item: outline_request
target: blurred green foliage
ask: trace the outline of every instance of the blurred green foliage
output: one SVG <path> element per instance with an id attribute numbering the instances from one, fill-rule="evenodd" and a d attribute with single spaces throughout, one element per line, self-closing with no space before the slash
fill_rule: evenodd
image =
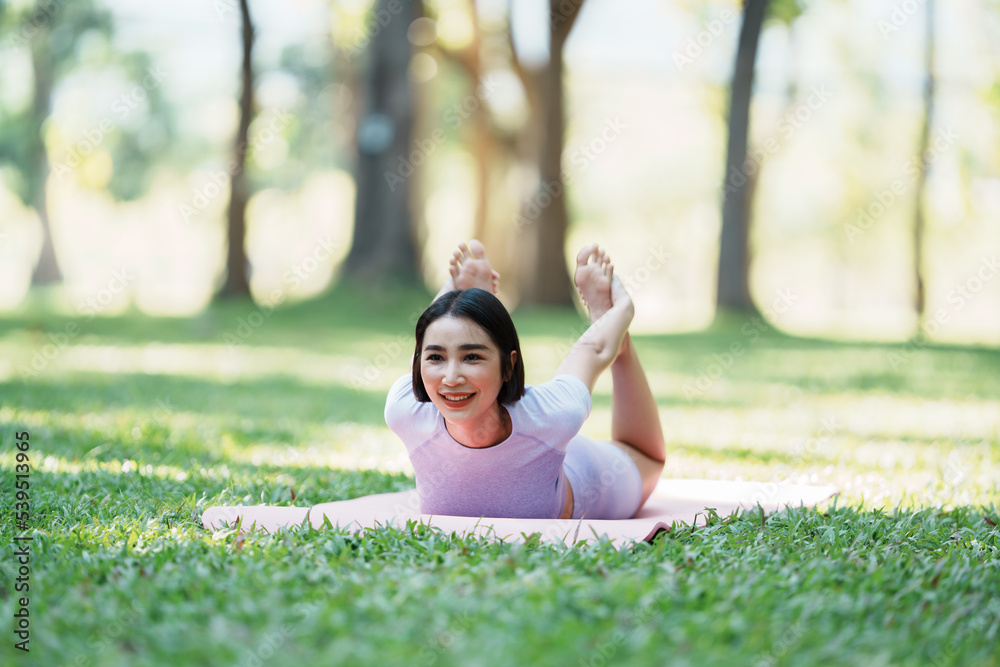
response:
<path id="1" fill-rule="evenodd" d="M 53 169 L 70 168 L 98 146 L 110 152 L 116 175 L 107 184 L 108 191 L 118 200 L 134 200 L 147 192 L 152 172 L 162 164 L 170 164 L 176 138 L 173 115 L 156 74 L 156 65 L 151 55 L 145 52 L 120 53 L 111 47 L 114 28 L 112 12 L 92 0 L 75 0 L 69 3 L 45 2 L 16 11 L 0 11 L 0 39 L 8 48 L 31 51 L 32 71 L 19 74 L 31 82 L 32 97 L 48 100 L 56 87 L 69 76 L 93 76 L 111 71 L 120 76 L 122 93 L 107 110 L 106 115 L 90 119 L 92 123 L 81 137 L 67 137 L 69 145 L 63 153 L 50 155 Z M 26 107 L 10 109 L 0 105 L 0 164 L 8 186 L 27 203 L 33 203 L 44 186 L 44 174 L 31 169 L 44 145 L 51 108 L 36 110 L 30 100 Z M 122 123 L 140 104 L 144 111 L 141 120 Z"/>

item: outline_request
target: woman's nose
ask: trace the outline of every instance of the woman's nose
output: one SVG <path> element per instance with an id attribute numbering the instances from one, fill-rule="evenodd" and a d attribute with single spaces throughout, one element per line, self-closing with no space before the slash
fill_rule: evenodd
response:
<path id="1" fill-rule="evenodd" d="M 450 385 L 456 385 L 461 383 L 464 379 L 461 374 L 460 366 L 456 363 L 448 363 L 444 374 L 443 383 Z"/>

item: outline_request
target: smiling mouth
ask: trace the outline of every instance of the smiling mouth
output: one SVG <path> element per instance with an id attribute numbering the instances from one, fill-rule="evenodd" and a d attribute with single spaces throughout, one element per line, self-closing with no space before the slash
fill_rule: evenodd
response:
<path id="1" fill-rule="evenodd" d="M 452 403 L 460 403 L 465 401 L 471 398 L 475 393 L 469 393 L 471 394 L 459 395 L 447 395 L 441 394 L 442 398 L 446 401 Z"/>

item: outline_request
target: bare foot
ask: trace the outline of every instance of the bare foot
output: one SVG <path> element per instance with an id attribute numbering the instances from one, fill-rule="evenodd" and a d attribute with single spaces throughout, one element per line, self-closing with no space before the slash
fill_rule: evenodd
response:
<path id="1" fill-rule="evenodd" d="M 611 293 L 611 284 L 614 267 L 604 250 L 595 243 L 582 248 L 577 257 L 577 266 L 574 279 L 576 285 L 584 302 L 588 307 L 592 324 L 611 308 L 612 304 Z"/>
<path id="2" fill-rule="evenodd" d="M 462 289 L 479 288 L 495 294 L 498 292 L 500 275 L 492 269 L 485 254 L 485 248 L 480 241 L 473 239 L 467 243 L 460 243 L 449 263 L 449 271 L 456 289 Z"/>

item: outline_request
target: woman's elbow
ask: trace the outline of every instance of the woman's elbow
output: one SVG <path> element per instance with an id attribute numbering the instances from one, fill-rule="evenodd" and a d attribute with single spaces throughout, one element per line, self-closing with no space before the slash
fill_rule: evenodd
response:
<path id="1" fill-rule="evenodd" d="M 615 356 L 615 352 L 609 344 L 601 343 L 579 341 L 576 346 L 581 357 L 586 360 L 587 365 L 592 367 L 599 373 L 609 366 L 613 361 Z"/>
<path id="2" fill-rule="evenodd" d="M 595 360 L 597 365 L 602 371 L 611 365 L 616 356 L 616 351 L 609 346 L 605 346 L 595 353 Z"/>

